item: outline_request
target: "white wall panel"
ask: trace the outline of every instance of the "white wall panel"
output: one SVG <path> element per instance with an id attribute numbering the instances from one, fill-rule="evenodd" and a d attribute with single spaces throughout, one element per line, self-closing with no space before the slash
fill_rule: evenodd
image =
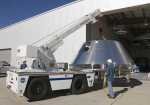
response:
<path id="1" fill-rule="evenodd" d="M 65 39 L 63 44 L 54 54 L 56 58 L 56 61 L 63 62 L 68 62 L 70 63 L 74 60 L 76 55 L 77 55 L 79 50 L 85 41 L 86 39 L 85 35 L 86 37 L 86 26 L 85 26 L 83 27 L 75 32 L 76 33 L 71 34 L 71 36 L 70 36 Z M 66 42 L 68 43 L 65 43 Z"/>

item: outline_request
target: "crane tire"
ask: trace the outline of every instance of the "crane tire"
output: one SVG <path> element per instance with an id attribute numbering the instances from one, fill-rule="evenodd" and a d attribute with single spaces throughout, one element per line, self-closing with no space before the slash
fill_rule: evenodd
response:
<path id="1" fill-rule="evenodd" d="M 44 99 L 47 95 L 47 94 L 49 91 L 49 87 L 48 80 L 47 80 L 44 78 L 33 78 L 30 82 L 27 88 L 26 95 L 29 100 L 37 101 L 38 100 Z"/>
<path id="2" fill-rule="evenodd" d="M 87 83 L 86 76 L 82 76 L 78 75 L 73 78 L 71 89 L 72 93 L 73 94 L 79 94 L 84 93 L 87 89 L 88 85 L 87 87 Z"/>

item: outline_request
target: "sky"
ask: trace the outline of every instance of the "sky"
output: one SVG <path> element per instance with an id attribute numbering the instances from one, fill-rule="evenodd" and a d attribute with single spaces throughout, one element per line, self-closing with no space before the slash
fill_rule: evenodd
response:
<path id="1" fill-rule="evenodd" d="M 0 0 L 0 28 L 5 27 L 9 25 L 13 24 L 20 21 L 31 17 L 44 12 L 55 8 L 71 2 L 76 0 Z"/>

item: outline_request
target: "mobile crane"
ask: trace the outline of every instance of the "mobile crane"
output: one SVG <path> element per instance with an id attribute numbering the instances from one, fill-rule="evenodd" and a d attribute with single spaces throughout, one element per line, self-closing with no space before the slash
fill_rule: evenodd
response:
<path id="1" fill-rule="evenodd" d="M 55 64 L 56 62 L 55 58 L 53 54 L 59 47 L 62 43 L 64 39 L 83 26 L 89 23 L 94 23 L 97 21 L 97 17 L 101 17 L 102 15 L 100 11 L 96 10 L 94 12 L 84 16 L 61 29 L 39 40 L 31 45 L 21 46 L 18 47 L 16 56 L 17 60 L 16 68 L 9 71 L 7 71 L 7 75 L 6 86 L 14 92 L 20 96 L 25 96 L 31 100 L 39 100 L 44 98 L 48 93 L 52 93 L 52 91 L 64 89 L 70 89 L 73 94 L 78 94 L 84 92 L 89 87 L 93 87 L 94 85 L 95 78 L 97 78 L 94 71 L 91 69 L 84 71 L 83 69 L 82 71 L 66 70 L 66 71 L 58 69 L 59 68 L 50 67 L 50 64 Z M 40 41 L 53 35 L 54 37 L 52 38 L 44 44 L 38 47 L 34 45 Z M 22 66 L 21 68 L 19 67 Z"/>

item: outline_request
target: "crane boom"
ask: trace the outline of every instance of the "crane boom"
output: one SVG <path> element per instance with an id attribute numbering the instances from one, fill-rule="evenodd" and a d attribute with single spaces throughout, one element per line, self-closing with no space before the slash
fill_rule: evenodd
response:
<path id="1" fill-rule="evenodd" d="M 89 23 L 93 23 L 97 22 L 96 16 L 97 17 L 101 17 L 102 15 L 99 9 L 95 10 L 94 12 L 84 16 L 68 25 L 58 31 L 54 32 L 55 33 L 50 34 L 46 37 L 44 39 L 50 36 L 55 36 L 49 40 L 44 44 L 39 47 L 40 52 L 51 61 L 54 57 L 52 57 L 54 51 L 56 51 L 60 46 L 61 45 L 62 45 L 64 39 L 80 28 L 85 25 Z M 49 55 L 50 53 L 50 57 Z"/>
<path id="2" fill-rule="evenodd" d="M 91 23 L 95 23 L 97 21 L 96 18 L 97 17 L 99 16 L 100 18 L 102 15 L 99 9 L 97 10 L 94 11 L 94 12 L 84 16 L 79 19 L 75 21 L 70 24 L 67 25 L 61 29 L 58 29 L 60 30 L 53 32 L 55 33 L 50 34 L 45 37 L 44 38 L 44 39 L 38 41 L 33 44 L 39 43 L 38 42 L 43 40 L 49 37 L 50 36 L 54 36 L 53 38 L 49 38 L 51 39 L 49 40 L 44 44 L 40 46 L 42 47 L 46 47 L 50 48 L 53 53 L 59 46 L 63 42 L 63 38 L 64 39 L 69 36 L 69 35 L 77 30 L 83 26 L 91 22 Z"/>
<path id="3" fill-rule="evenodd" d="M 35 67 L 44 69 L 45 68 L 49 68 L 49 64 L 57 62 L 55 60 L 55 56 L 53 55 L 56 50 L 62 45 L 64 39 L 83 26 L 89 23 L 93 23 L 97 22 L 97 17 L 101 17 L 102 15 L 100 11 L 101 10 L 95 10 L 95 11 L 78 19 L 70 24 L 69 24 L 58 30 L 33 43 L 34 44 L 27 46 L 29 47 L 18 48 L 18 55 L 21 55 L 21 56 L 18 57 L 21 58 L 17 61 L 21 62 L 20 61 L 22 62 L 22 59 L 25 60 L 27 59 L 25 58 L 34 58 L 34 60 L 32 61 L 29 60 L 29 65 L 35 65 Z M 24 58 L 22 58 L 22 54 L 24 54 L 20 52 L 25 51 L 25 50 L 22 49 L 24 48 L 28 50 L 26 51 L 30 54 L 26 53 L 26 54 Z M 46 43 L 39 46 L 40 47 L 37 47 L 33 46 L 41 41 Z M 46 39 L 48 39 L 48 41 L 42 41 Z M 50 38 L 51 37 L 53 38 Z"/>

